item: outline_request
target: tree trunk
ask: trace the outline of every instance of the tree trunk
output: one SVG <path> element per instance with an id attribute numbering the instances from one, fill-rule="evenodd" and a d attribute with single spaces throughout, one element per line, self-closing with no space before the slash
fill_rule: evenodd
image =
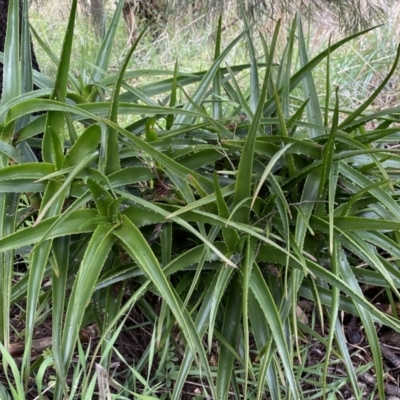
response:
<path id="1" fill-rule="evenodd" d="M 132 44 L 136 38 L 138 33 L 138 26 L 141 22 L 149 25 L 151 36 L 155 39 L 159 34 L 162 28 L 165 24 L 164 8 L 161 0 L 124 0 L 123 15 L 126 25 L 129 37 L 129 42 Z"/>
<path id="2" fill-rule="evenodd" d="M 98 38 L 102 38 L 104 33 L 104 22 L 105 14 L 103 0 L 78 0 L 79 9 L 83 16 L 90 20 L 94 30 L 95 34 Z"/>
<path id="3" fill-rule="evenodd" d="M 6 32 L 7 24 L 7 20 L 9 0 L 0 0 L 0 51 L 2 52 L 4 51 Z M 40 71 L 40 69 L 37 61 L 32 42 L 31 43 L 31 48 L 32 66 L 35 71 Z M 4 64 L 0 63 L 0 99 L 2 95 L 3 81 L 3 65 Z M 22 9 L 23 4 L 21 0 L 20 0 L 19 4 L 20 8 L 20 28 L 21 30 L 22 16 Z"/>

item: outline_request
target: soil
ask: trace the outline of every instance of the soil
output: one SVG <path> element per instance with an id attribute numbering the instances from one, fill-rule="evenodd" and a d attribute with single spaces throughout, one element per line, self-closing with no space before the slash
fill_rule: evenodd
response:
<path id="1" fill-rule="evenodd" d="M 341 314 L 340 318 L 354 370 L 364 366 L 363 372 L 358 375 L 358 383 L 363 392 L 363 398 L 373 398 L 378 399 L 375 374 L 372 364 L 373 358 L 360 321 L 357 317 Z M 146 349 L 151 342 L 154 330 L 153 325 L 149 324 L 140 309 L 136 308 L 131 311 L 123 328 L 115 343 L 115 348 L 121 354 L 128 365 L 137 366 Z M 400 397 L 400 333 L 384 327 L 377 326 L 383 360 L 385 377 L 385 393 L 393 400 Z M 34 342 L 32 348 L 32 363 L 49 353 L 51 346 L 51 320 L 47 319 L 34 332 Z M 109 372 L 104 372 L 109 385 L 111 393 L 117 393 L 118 387 L 115 382 L 123 385 L 128 378 L 129 370 L 124 362 L 114 352 L 111 361 L 111 367 Z M 306 344 L 309 348 L 303 366 L 308 367 L 316 366 L 315 371 L 321 374 L 326 355 L 325 348 L 315 339 L 310 336 L 306 336 Z M 17 337 L 17 332 L 22 332 L 24 328 L 23 316 L 15 306 L 14 310 L 12 343 L 9 350 L 16 362 L 20 364 L 24 346 L 23 340 Z M 184 400 L 205 399 L 202 388 L 207 387 L 207 382 L 190 378 L 184 388 L 181 398 Z M 91 355 L 99 340 L 99 333 L 96 325 L 91 325 L 80 330 L 80 340 L 85 352 L 90 348 Z M 331 361 L 328 371 L 328 383 L 335 383 L 335 377 L 342 379 L 347 377 L 346 367 L 331 354 Z M 178 329 L 173 328 L 172 341 L 174 345 L 174 363 L 179 367 L 184 351 L 184 345 L 179 339 Z M 302 388 L 303 392 L 319 390 L 309 382 L 319 382 L 321 377 L 305 371 L 302 378 L 303 383 Z M 311 314 L 315 312 L 313 302 L 302 300 L 297 304 L 303 311 L 303 322 L 304 315 L 308 315 L 307 325 L 312 319 Z M 168 388 L 167 382 L 156 392 L 159 398 L 168 398 L 173 389 L 173 378 Z M 345 385 L 338 390 L 344 399 L 354 399 L 350 385 Z M 323 332 L 321 325 L 316 322 L 313 330 L 327 339 L 329 328 L 326 323 Z M 35 399 L 38 395 L 33 377 L 26 399 Z M 210 365 L 215 367 L 218 363 L 218 353 L 216 348 L 209 357 Z M 156 354 L 150 376 L 154 378 L 159 364 L 159 358 Z M 55 372 L 51 367 L 46 372 L 44 378 L 44 385 L 50 381 Z M 8 383 L 3 371 L 0 371 L 0 381 L 7 387 Z M 72 363 L 78 363 L 78 355 L 76 351 Z M 144 369 L 140 371 L 142 376 L 147 377 L 148 371 Z M 72 383 L 73 367 L 71 369 L 69 383 Z M 48 399 L 52 399 L 50 391 L 46 393 Z M 136 390 L 140 394 L 141 386 L 136 386 Z M 235 398 L 232 392 L 228 399 Z M 266 393 L 264 399 L 270 399 Z M 76 398 L 81 398 L 78 393 Z"/>

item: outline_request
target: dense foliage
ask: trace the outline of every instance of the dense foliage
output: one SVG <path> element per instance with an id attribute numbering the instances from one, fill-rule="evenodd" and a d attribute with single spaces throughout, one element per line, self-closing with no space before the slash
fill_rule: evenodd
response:
<path id="1" fill-rule="evenodd" d="M 271 398 L 310 398 L 303 390 L 305 361 L 303 338 L 309 334 L 327 348 L 320 382 L 313 382 L 315 397 L 336 392 L 336 386 L 324 385 L 332 352 L 347 368 L 346 381 L 357 399 L 363 397 L 338 318 L 339 309 L 360 317 L 372 352 L 379 394 L 385 396 L 382 362 L 375 323 L 400 331 L 399 320 L 377 309 L 361 291 L 365 283 L 382 289 L 388 303 L 399 297 L 400 209 L 398 201 L 398 150 L 385 145 L 398 142 L 398 107 L 370 113 L 367 109 L 385 85 L 398 64 L 399 52 L 387 77 L 364 103 L 354 110 L 340 108 L 340 88 L 333 88 L 327 72 L 325 100 L 316 92 L 312 71 L 324 61 L 329 72 L 330 54 L 361 33 L 334 44 L 309 61 L 300 19 L 293 20 L 282 55 L 277 50 L 279 23 L 270 42 L 260 36 L 261 48 L 255 49 L 251 25 L 222 51 L 220 25 L 216 37 L 214 62 L 206 72 L 180 73 L 178 62 L 174 71 L 128 71 L 127 65 L 141 36 L 127 53 L 117 75 L 108 74 L 110 51 L 122 10 L 120 2 L 91 72 L 76 77 L 69 68 L 77 2 L 73 0 L 62 52 L 59 58 L 42 43 L 59 68 L 55 82 L 36 72 L 32 80 L 40 89 L 32 92 L 26 85 L 32 82 L 29 37 L 23 37 L 19 53 L 18 1 L 11 1 L 4 56 L 4 83 L 0 112 L 1 133 L 0 150 L 0 349 L 7 374 L 7 385 L 0 385 L 3 397 L 25 398 L 25 389 L 41 391 L 45 388 L 58 400 L 68 393 L 70 397 L 92 398 L 102 374 L 107 376 L 113 356 L 125 360 L 113 345 L 126 326 L 133 307 L 137 308 L 151 325 L 154 336 L 139 361 L 128 365 L 123 379 L 111 379 L 119 398 L 151 398 L 171 387 L 171 399 L 181 399 L 183 387 L 190 379 L 198 381 L 204 397 L 225 400 L 230 389 L 235 398 L 262 398 L 268 392 Z M 25 321 L 23 359 L 19 365 L 9 354 L 10 322 L 17 307 L 22 307 Z M 297 318 L 299 297 L 315 302 L 315 318 L 330 327 L 326 338 Z M 52 322 L 52 350 L 32 361 L 35 327 L 45 320 Z M 94 353 L 86 354 L 79 343 L 81 329 L 95 322 L 101 335 Z M 225 57 L 239 41 L 247 41 L 248 65 L 223 66 Z M 178 354 L 181 359 L 172 373 L 154 369 L 155 360 L 173 359 Z M 155 76 L 155 83 L 135 87 L 130 80 L 143 74 Z M 210 362 L 209 354 L 217 345 L 216 362 Z M 125 115 L 137 117 L 132 124 L 124 124 Z M 29 382 L 35 376 L 35 390 Z"/>

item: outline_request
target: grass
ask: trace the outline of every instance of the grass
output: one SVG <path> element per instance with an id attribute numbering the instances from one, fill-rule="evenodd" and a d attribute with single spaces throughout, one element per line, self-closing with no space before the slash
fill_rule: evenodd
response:
<path id="1" fill-rule="evenodd" d="M 223 31 L 223 22 L 205 21 L 201 27 L 170 25 L 154 47 L 144 35 L 129 49 L 123 28 L 110 22 L 106 44 L 99 45 L 88 28 L 76 16 L 76 0 L 68 17 L 49 8 L 32 9 L 32 23 L 42 43 L 35 46 L 43 73 L 35 78 L 42 91 L 23 93 L 19 79 L 29 83 L 33 72 L 20 65 L 9 40 L 5 49 L 6 84 L 0 109 L 1 134 L 0 163 L 1 347 L 4 371 L 0 383 L 3 398 L 198 399 L 363 398 L 393 391 L 389 374 L 397 380 L 397 372 L 384 357 L 386 332 L 400 332 L 396 311 L 399 296 L 399 202 L 398 107 L 390 92 L 396 83 L 399 52 L 388 38 L 391 26 L 343 38 L 336 34 L 329 48 L 323 38 L 321 25 L 293 22 L 268 26 L 265 37 L 239 23 Z M 22 41 L 21 57 L 28 56 L 29 43 Z M 18 26 L 12 25 L 7 37 L 17 38 Z M 17 355 L 14 342 L 23 343 Z M 45 15 L 52 16 L 52 24 L 45 23 Z M 368 373 L 376 380 L 366 385 Z M 32 152 L 40 150 L 39 162 Z"/>
<path id="2" fill-rule="evenodd" d="M 333 85 L 341 87 L 341 100 L 344 106 L 353 106 L 362 102 L 385 76 L 396 53 L 396 37 L 398 14 L 398 6 L 393 5 L 386 24 L 380 28 L 368 33 L 346 45 L 332 55 L 331 72 Z M 170 21 L 165 32 L 156 40 L 157 46 L 146 36 L 139 45 L 138 51 L 129 64 L 129 68 L 138 69 L 158 68 L 173 71 L 175 60 L 179 60 L 181 72 L 191 73 L 207 69 L 213 59 L 213 49 L 216 32 L 216 18 L 199 18 L 194 21 L 183 16 Z M 31 23 L 55 54 L 59 54 L 62 46 L 61 39 L 65 30 L 68 5 L 61 2 L 48 2 L 38 6 L 34 2 L 30 12 Z M 316 21 L 306 21 L 310 56 L 314 56 L 327 46 L 330 37 L 335 41 L 344 36 L 333 16 L 326 15 L 316 16 Z M 81 74 L 85 64 L 94 62 L 99 42 L 90 27 L 82 18 L 78 18 L 72 63 L 72 69 Z M 242 31 L 244 26 L 232 4 L 227 11 L 222 24 L 226 28 L 222 37 L 222 46 L 226 46 L 234 37 Z M 113 45 L 110 71 L 116 72 L 128 47 L 127 36 L 122 20 Z M 382 108 L 392 102 L 396 102 L 396 90 L 399 78 L 396 72 L 390 84 L 376 101 L 375 107 Z M 247 62 L 247 47 L 243 42 L 233 49 L 225 61 L 232 66 Z M 49 63 L 49 58 L 40 46 L 36 46 L 40 64 L 44 74 L 55 77 L 56 69 L 55 63 Z M 319 93 L 323 93 L 325 85 L 326 66 L 321 64 L 314 71 L 314 77 Z M 265 35 L 271 35 L 274 22 L 268 19 L 258 23 L 257 28 Z M 135 82 L 139 84 L 149 83 L 148 77 L 142 76 Z M 108 20 L 112 17 L 113 7 L 107 6 Z M 262 47 L 261 42 L 256 42 L 256 48 L 260 51 Z M 284 28 L 281 33 L 281 41 L 285 40 Z"/>
<path id="3" fill-rule="evenodd" d="M 156 41 L 156 47 L 151 38 L 146 36 L 139 45 L 138 51 L 130 62 L 129 67 L 139 69 L 157 68 L 161 69 L 172 70 L 178 58 L 183 72 L 192 72 L 204 70 L 209 64 L 213 57 L 213 43 L 216 33 L 216 18 L 200 19 L 197 23 L 184 16 L 175 23 L 171 22 L 167 28 Z M 68 3 L 51 3 L 40 6 L 31 7 L 31 22 L 34 28 L 39 32 L 46 43 L 51 47 L 55 54 L 59 54 L 62 46 L 62 39 L 67 21 L 65 14 L 69 8 Z M 91 28 L 82 18 L 77 18 L 77 32 L 75 40 L 72 61 L 72 68 L 81 73 L 82 67 L 82 62 L 87 63 L 94 62 L 98 50 L 99 42 Z M 128 36 L 122 19 L 117 31 L 117 35 L 112 47 L 112 57 L 110 63 L 110 71 L 115 73 L 128 49 Z M 57 67 L 49 61 L 47 55 L 38 47 L 38 55 L 41 66 L 48 75 L 54 75 Z M 229 29 L 229 36 L 224 39 L 224 44 L 228 44 L 233 35 L 239 33 L 243 25 L 239 22 Z M 237 65 L 240 60 L 238 55 L 239 51 L 235 49 L 229 56 L 227 61 Z M 114 8 L 108 4 L 107 11 L 108 21 L 111 20 Z M 230 18 L 236 19 L 235 13 L 224 23 L 229 24 Z"/>

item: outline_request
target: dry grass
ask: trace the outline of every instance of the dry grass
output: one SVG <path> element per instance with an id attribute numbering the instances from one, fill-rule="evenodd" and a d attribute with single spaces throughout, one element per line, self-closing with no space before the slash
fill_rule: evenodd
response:
<path id="1" fill-rule="evenodd" d="M 400 5 L 396 1 L 387 13 L 387 22 L 381 27 L 351 42 L 331 55 L 331 74 L 334 86 L 339 86 L 342 104 L 353 108 L 370 95 L 389 70 L 395 54 L 397 44 L 395 40 L 399 33 Z M 175 62 L 179 60 L 180 70 L 184 72 L 195 72 L 207 69 L 213 59 L 215 30 L 217 25 L 216 15 L 208 14 L 198 16 L 194 21 L 190 12 L 183 15 L 174 15 L 169 19 L 166 29 L 154 43 L 150 35 L 144 38 L 138 47 L 129 68 L 134 69 L 156 69 L 173 70 Z M 66 0 L 55 2 L 44 0 L 38 0 L 31 5 L 31 23 L 44 41 L 55 54 L 60 54 L 63 35 L 66 27 L 70 2 Z M 316 54 L 329 45 L 329 41 L 334 42 L 345 36 L 332 12 L 317 9 L 312 20 L 303 17 L 304 27 L 308 37 L 309 54 Z M 95 58 L 99 42 L 87 21 L 81 15 L 77 23 L 72 68 L 76 71 L 76 75 L 84 76 Z M 239 17 L 237 7 L 230 1 L 223 16 L 223 46 L 231 42 L 234 37 L 243 30 L 244 25 Z M 269 40 L 277 19 L 281 19 L 284 27 L 281 32 L 283 44 L 292 15 L 278 12 L 269 18 L 263 17 L 258 21 L 254 31 L 259 31 Z M 399 103 L 398 92 L 400 77 L 397 72 L 373 105 L 374 108 L 394 107 Z M 110 72 L 116 72 L 128 48 L 128 37 L 122 18 L 114 46 Z M 42 48 L 36 45 L 37 56 L 43 73 L 55 77 L 56 67 Z M 244 44 L 238 44 L 225 61 L 229 66 L 246 62 L 247 55 Z M 326 64 L 317 67 L 314 72 L 319 94 L 325 92 Z M 106 8 L 109 21 L 115 5 L 110 1 L 106 1 Z M 135 83 L 139 85 L 148 82 L 148 78 L 144 77 Z"/>

